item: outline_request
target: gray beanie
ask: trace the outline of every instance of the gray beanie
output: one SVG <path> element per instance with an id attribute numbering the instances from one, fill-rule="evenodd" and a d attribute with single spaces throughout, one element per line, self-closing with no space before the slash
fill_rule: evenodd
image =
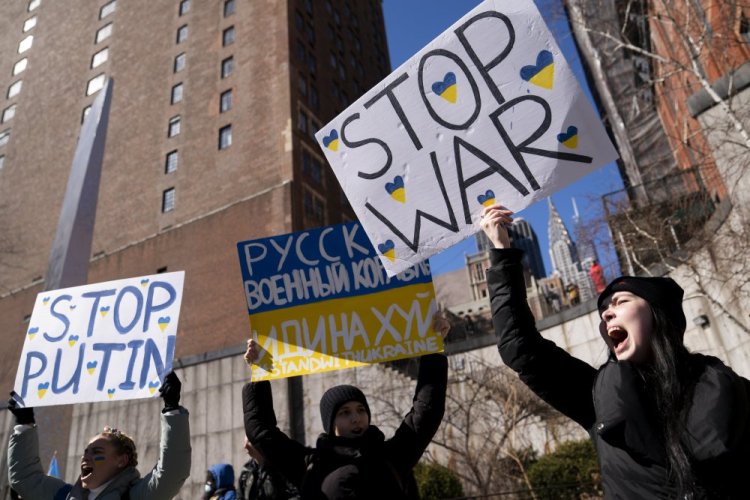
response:
<path id="1" fill-rule="evenodd" d="M 322 423 L 326 433 L 333 434 L 333 426 L 336 413 L 341 406 L 348 402 L 353 401 L 359 402 L 364 406 L 370 420 L 371 416 L 370 409 L 365 396 L 363 392 L 356 387 L 349 385 L 338 385 L 327 390 L 322 397 L 320 403 L 320 410 Z"/>

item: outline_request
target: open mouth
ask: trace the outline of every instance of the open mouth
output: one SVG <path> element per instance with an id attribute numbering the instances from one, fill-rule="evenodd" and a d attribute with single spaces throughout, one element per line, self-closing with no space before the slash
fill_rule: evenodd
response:
<path id="1" fill-rule="evenodd" d="M 92 474 L 93 474 L 93 467 L 87 466 L 81 466 L 81 480 L 84 481 L 90 479 Z"/>
<path id="2" fill-rule="evenodd" d="M 628 336 L 628 333 L 623 329 L 619 327 L 610 327 L 607 331 L 607 333 L 612 342 L 614 351 L 617 352 L 619 348 L 625 345 L 624 343 Z"/>

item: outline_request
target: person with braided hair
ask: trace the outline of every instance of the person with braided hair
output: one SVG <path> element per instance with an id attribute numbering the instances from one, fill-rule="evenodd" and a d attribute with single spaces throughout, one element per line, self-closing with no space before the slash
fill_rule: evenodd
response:
<path id="1" fill-rule="evenodd" d="M 90 440 L 81 457 L 79 479 L 73 484 L 68 484 L 60 479 L 45 475 L 38 454 L 38 438 L 33 408 L 19 407 L 12 393 L 7 407 L 15 417 L 16 423 L 8 445 L 8 474 L 10 486 L 25 499 L 84 500 L 164 500 L 173 498 L 177 494 L 190 473 L 191 453 L 188 413 L 186 409 L 179 405 L 181 383 L 175 372 L 170 372 L 164 379 L 159 392 L 165 403 L 161 416 L 161 427 L 160 454 L 158 462 L 148 474 L 142 477 L 136 468 L 138 461 L 136 445 L 132 438 L 120 430 L 108 426 Z"/>

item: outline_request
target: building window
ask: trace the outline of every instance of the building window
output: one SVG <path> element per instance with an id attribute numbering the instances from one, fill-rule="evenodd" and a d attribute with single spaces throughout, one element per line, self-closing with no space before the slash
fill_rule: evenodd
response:
<path id="1" fill-rule="evenodd" d="M 96 32 L 95 43 L 99 43 L 104 40 L 110 37 L 112 33 L 113 26 L 111 22 L 101 28 Z"/>
<path id="2" fill-rule="evenodd" d="M 7 92 L 7 98 L 9 99 L 19 94 L 22 88 L 22 80 L 19 80 L 10 85 Z"/>
<path id="3" fill-rule="evenodd" d="M 105 48 L 100 51 L 94 54 L 92 58 L 91 65 L 91 69 L 95 68 L 99 66 L 108 60 L 108 48 Z"/>
<path id="4" fill-rule="evenodd" d="M 6 130 L 2 132 L 0 132 L 0 147 L 4 146 L 8 143 L 10 135 L 10 130 Z"/>
<path id="5" fill-rule="evenodd" d="M 315 37 L 315 32 L 314 27 L 313 25 L 308 23 L 306 29 L 306 33 L 307 39 L 310 44 L 314 46 L 316 38 Z"/>
<path id="6" fill-rule="evenodd" d="M 315 74 L 317 68 L 317 64 L 316 59 L 312 52 L 308 53 L 308 57 L 307 61 L 308 63 L 308 68 L 311 74 Z"/>
<path id="7" fill-rule="evenodd" d="M 222 45 L 227 46 L 233 44 L 235 40 L 235 29 L 233 25 L 223 30 L 222 39 Z"/>
<path id="8" fill-rule="evenodd" d="M 179 16 L 182 16 L 188 12 L 190 8 L 190 0 L 182 0 L 179 5 Z"/>
<path id="9" fill-rule="evenodd" d="M 340 60 L 339 62 L 338 69 L 339 75 L 342 80 L 346 80 L 346 71 L 344 62 Z"/>
<path id="10" fill-rule="evenodd" d="M 303 174 L 317 184 L 322 184 L 323 180 L 323 164 L 305 149 L 303 149 L 302 157 L 303 163 Z"/>
<path id="11" fill-rule="evenodd" d="M 334 52 L 330 52 L 329 57 L 330 66 L 335 70 L 337 67 L 337 58 L 335 53 Z"/>
<path id="12" fill-rule="evenodd" d="M 750 21 L 743 11 L 740 16 L 739 35 L 744 39 L 746 43 L 750 44 Z"/>
<path id="13" fill-rule="evenodd" d="M 308 119 L 306 113 L 300 110 L 298 114 L 298 127 L 301 132 L 305 134 L 307 133 L 308 125 Z"/>
<path id="14" fill-rule="evenodd" d="M 296 56 L 299 61 L 302 62 L 305 60 L 306 49 L 304 43 L 300 40 L 298 39 L 296 43 Z"/>
<path id="15" fill-rule="evenodd" d="M 35 27 L 37 23 L 37 18 L 38 17 L 34 16 L 25 21 L 23 27 L 23 31 L 24 33 L 29 31 Z"/>
<path id="16" fill-rule="evenodd" d="M 31 0 L 28 5 L 27 11 L 30 12 L 34 10 L 40 6 L 41 0 Z"/>
<path id="17" fill-rule="evenodd" d="M 81 123 L 83 123 L 86 117 L 87 117 L 91 110 L 91 105 L 87 105 L 83 110 L 81 116 Z"/>
<path id="18" fill-rule="evenodd" d="M 320 104 L 319 95 L 316 86 L 311 86 L 309 90 L 309 97 L 308 101 L 311 107 L 315 110 L 319 110 Z"/>
<path id="19" fill-rule="evenodd" d="M 176 43 L 179 44 L 187 40 L 188 36 L 188 26 L 186 25 L 182 26 L 177 29 Z"/>
<path id="20" fill-rule="evenodd" d="M 306 98 L 308 89 L 307 85 L 307 81 L 303 74 L 300 73 L 298 76 L 298 88 L 300 95 Z"/>
<path id="21" fill-rule="evenodd" d="M 171 94 L 171 98 L 170 103 L 173 105 L 182 101 L 183 95 L 183 83 L 178 83 L 172 87 Z"/>
<path id="22" fill-rule="evenodd" d="M 218 143 L 219 151 L 228 148 L 232 143 L 232 129 L 231 125 L 226 125 L 228 126 L 222 127 L 219 131 L 219 145 Z"/>
<path id="23" fill-rule="evenodd" d="M 0 169 L 1 171 L 4 165 L 5 157 L 4 155 L 0 155 Z"/>
<path id="24" fill-rule="evenodd" d="M 178 166 L 178 152 L 179 151 L 175 150 L 167 153 L 165 161 L 165 175 L 176 171 Z"/>
<path id="25" fill-rule="evenodd" d="M 323 225 L 325 221 L 324 219 L 325 205 L 324 201 L 319 197 L 306 188 L 303 197 L 303 207 L 305 219 L 309 224 L 309 225 L 314 227 Z"/>
<path id="26" fill-rule="evenodd" d="M 301 33 L 304 29 L 304 20 L 302 15 L 299 11 L 295 11 L 295 26 L 297 33 Z"/>
<path id="27" fill-rule="evenodd" d="M 309 135 L 312 140 L 316 140 L 315 136 L 320 129 L 320 124 L 313 119 L 311 119 L 310 122 L 310 128 Z"/>
<path id="28" fill-rule="evenodd" d="M 311 15 L 313 14 L 313 7 L 312 0 L 305 0 L 305 7 L 307 12 Z"/>
<path id="29" fill-rule="evenodd" d="M 236 5 L 235 0 L 225 0 L 224 3 L 223 9 L 223 13 L 224 17 L 227 17 L 235 13 L 235 9 Z"/>
<path id="30" fill-rule="evenodd" d="M 18 48 L 18 52 L 19 54 L 23 53 L 27 51 L 32 47 L 33 43 L 33 35 L 29 35 L 23 39 L 19 44 Z"/>
<path id="31" fill-rule="evenodd" d="M 0 123 L 4 123 L 10 120 L 15 116 L 16 110 L 16 105 L 14 104 L 8 107 L 3 111 L 2 116 Z"/>
<path id="32" fill-rule="evenodd" d="M 106 74 L 101 74 L 89 80 L 87 87 L 86 95 L 89 96 L 97 92 L 103 88 L 106 80 Z"/>
<path id="33" fill-rule="evenodd" d="M 227 78 L 232 74 L 233 70 L 233 57 L 230 56 L 221 62 L 221 78 Z"/>
<path id="34" fill-rule="evenodd" d="M 339 12 L 338 9 L 334 9 L 333 15 L 335 24 L 338 26 L 342 25 L 341 24 L 341 17 Z"/>
<path id="35" fill-rule="evenodd" d="M 232 107 L 232 91 L 231 89 L 222 93 L 220 97 L 220 114 L 230 110 Z"/>
<path id="36" fill-rule="evenodd" d="M 14 76 L 22 72 L 26 69 L 28 62 L 28 58 L 24 58 L 20 60 L 14 65 L 12 72 L 13 77 Z"/>
<path id="37" fill-rule="evenodd" d="M 111 1 L 101 7 L 100 12 L 99 19 L 102 19 L 110 15 L 115 11 L 116 5 L 116 0 L 111 0 Z"/>
<path id="38" fill-rule="evenodd" d="M 175 204 L 175 190 L 173 187 L 163 191 L 162 200 L 162 212 L 165 213 L 174 210 Z"/>
<path id="39" fill-rule="evenodd" d="M 180 133 L 181 125 L 181 120 L 180 116 L 176 116 L 169 120 L 168 131 L 168 137 L 174 137 Z"/>
<path id="40" fill-rule="evenodd" d="M 176 56 L 174 60 L 174 66 L 173 68 L 174 74 L 183 70 L 185 66 L 186 57 L 185 53 L 181 53 Z"/>

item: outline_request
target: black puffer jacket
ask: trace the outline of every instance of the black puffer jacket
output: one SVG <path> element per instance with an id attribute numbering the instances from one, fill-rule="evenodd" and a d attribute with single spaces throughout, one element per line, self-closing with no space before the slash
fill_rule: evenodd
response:
<path id="1" fill-rule="evenodd" d="M 322 434 L 315 448 L 307 447 L 291 439 L 278 429 L 273 406 L 270 382 L 247 383 L 243 389 L 243 403 L 245 430 L 248 438 L 272 466 L 300 490 L 302 499 L 380 499 L 394 500 L 418 498 L 413 470 L 441 423 L 444 411 L 447 382 L 447 358 L 440 353 L 421 357 L 418 380 L 412 407 L 392 438 L 386 440 L 382 432 L 372 424 L 361 438 L 349 439 Z"/>
<path id="2" fill-rule="evenodd" d="M 487 271 L 494 325 L 498 338 L 498 348 L 504 363 L 516 371 L 524 383 L 549 404 L 581 425 L 589 432 L 596 446 L 606 498 L 639 499 L 676 497 L 674 485 L 669 483 L 663 442 L 643 382 L 631 363 L 610 361 L 597 370 L 540 336 L 527 303 L 521 263 L 522 251 L 515 249 L 491 250 L 492 267 Z M 736 374 L 716 358 L 693 353 L 692 361 L 700 374 L 686 424 L 690 440 L 685 444 L 690 453 L 696 478 L 705 498 L 748 498 L 747 475 L 750 470 L 750 382 Z"/>

